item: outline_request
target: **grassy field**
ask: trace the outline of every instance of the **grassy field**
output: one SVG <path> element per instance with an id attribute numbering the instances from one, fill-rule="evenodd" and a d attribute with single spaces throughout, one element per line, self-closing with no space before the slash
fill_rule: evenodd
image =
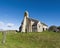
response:
<path id="1" fill-rule="evenodd" d="M 39 33 L 38 32 L 28 33 L 7 33 L 6 36 L 6 43 L 4 44 L 1 43 L 2 39 L 2 33 L 0 33 L 0 48 L 60 48 L 60 33 L 51 32 L 45 31 L 47 32 L 43 32 Z"/>

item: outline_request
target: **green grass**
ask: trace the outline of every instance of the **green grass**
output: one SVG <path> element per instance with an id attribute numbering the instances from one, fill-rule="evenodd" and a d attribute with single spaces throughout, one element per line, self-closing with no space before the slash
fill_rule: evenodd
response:
<path id="1" fill-rule="evenodd" d="M 6 43 L 4 44 L 1 43 L 2 39 L 2 33 L 0 33 L 0 48 L 60 48 L 60 33 L 51 32 L 45 31 L 47 32 L 40 32 L 42 33 L 37 32 L 33 33 L 35 32 L 29 33 L 16 33 L 18 34 L 12 33 L 7 33 L 6 38 Z"/>

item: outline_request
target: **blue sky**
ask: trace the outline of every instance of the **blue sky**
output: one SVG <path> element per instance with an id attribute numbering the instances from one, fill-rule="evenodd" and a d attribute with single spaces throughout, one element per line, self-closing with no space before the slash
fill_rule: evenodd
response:
<path id="1" fill-rule="evenodd" d="M 28 11 L 31 18 L 34 18 L 45 23 L 49 26 L 53 25 L 60 26 L 60 1 L 58 0 L 0 0 L 0 29 L 18 29 L 22 21 L 24 16 L 24 12 L 27 10 Z M 10 24 L 11 27 L 10 28 L 8 27 Z"/>

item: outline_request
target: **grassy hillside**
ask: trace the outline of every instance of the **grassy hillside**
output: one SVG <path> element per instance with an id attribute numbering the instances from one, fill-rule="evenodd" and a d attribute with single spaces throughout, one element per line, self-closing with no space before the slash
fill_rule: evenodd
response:
<path id="1" fill-rule="evenodd" d="M 0 33 L 0 48 L 60 48 L 60 33 L 50 32 L 40 32 L 42 33 L 34 32 L 36 33 L 32 32 L 34 33 L 16 33 L 18 34 L 14 33 L 7 33 L 6 38 L 6 43 L 4 44 L 1 43 L 2 39 L 2 33 Z"/>

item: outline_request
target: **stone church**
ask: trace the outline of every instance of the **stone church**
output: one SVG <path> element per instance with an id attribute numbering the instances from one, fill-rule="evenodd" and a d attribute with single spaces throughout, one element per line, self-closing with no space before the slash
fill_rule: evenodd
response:
<path id="1" fill-rule="evenodd" d="M 25 11 L 23 20 L 20 27 L 19 26 L 19 31 L 22 32 L 39 32 L 46 31 L 48 28 L 49 27 L 45 24 L 35 19 L 31 18 L 29 18 L 29 13 L 26 11 Z"/>

